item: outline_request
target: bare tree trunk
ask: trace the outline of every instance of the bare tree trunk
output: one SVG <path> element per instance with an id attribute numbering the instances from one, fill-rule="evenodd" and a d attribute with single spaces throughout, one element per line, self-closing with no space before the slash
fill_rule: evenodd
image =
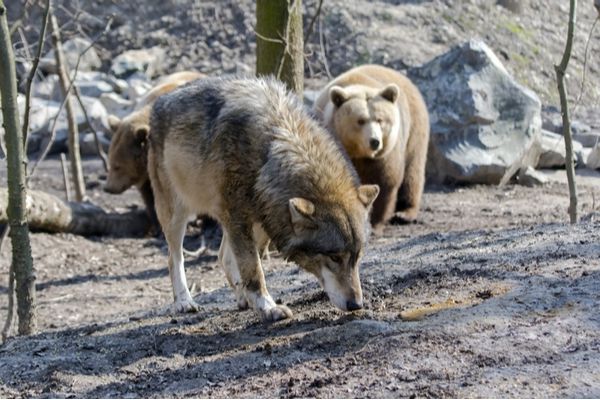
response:
<path id="1" fill-rule="evenodd" d="M 102 235 L 119 236 L 142 236 L 147 233 L 150 226 L 150 221 L 145 210 L 138 210 L 125 213 L 108 213 L 101 208 L 87 203 L 68 203 L 50 194 L 40 191 L 30 190 L 27 195 L 27 208 L 28 222 L 32 229 L 50 232 L 63 232 L 86 236 L 98 236 Z M 7 193 L 5 188 L 0 188 L 0 224 L 5 223 L 7 219 Z"/>
<path id="2" fill-rule="evenodd" d="M 289 88 L 301 96 L 303 91 L 304 61 L 302 23 L 302 7 L 301 0 L 257 0 L 256 10 L 257 18 L 256 30 L 257 38 L 257 60 L 256 71 L 258 76 L 267 75 L 273 75 L 284 82 Z"/>
<path id="3" fill-rule="evenodd" d="M 571 55 L 572 44 L 573 40 L 577 1 L 575 0 L 570 0 L 570 10 L 569 15 L 567 39 L 562 59 L 559 65 L 555 66 L 555 70 L 557 77 L 558 89 L 560 97 L 561 109 L 563 126 L 562 127 L 562 133 L 564 137 L 566 152 L 566 169 L 568 181 L 570 202 L 568 210 L 571 224 L 575 224 L 578 220 L 577 211 L 577 191 L 574 172 L 571 127 L 566 89 L 564 83 L 564 79 Z"/>
<path id="4" fill-rule="evenodd" d="M 12 263 L 16 281 L 17 307 L 17 312 L 19 320 L 19 334 L 30 334 L 34 332 L 36 327 L 35 289 L 33 267 L 26 211 L 26 184 L 23 140 L 17 104 L 16 74 L 14 57 L 6 15 L 6 9 L 2 0 L 0 0 L 0 92 L 6 140 L 7 154 L 8 199 L 7 210 L 12 248 Z"/>
<path id="5" fill-rule="evenodd" d="M 69 156 L 76 201 L 82 202 L 86 198 L 79 146 L 79 134 L 72 101 L 69 91 L 70 82 L 68 66 L 64 59 L 59 29 L 56 17 L 52 14 L 50 18 L 52 29 L 52 39 L 55 52 L 55 56 L 62 94 L 66 99 L 65 107 L 66 109 L 69 134 L 68 142 L 69 146 Z"/>

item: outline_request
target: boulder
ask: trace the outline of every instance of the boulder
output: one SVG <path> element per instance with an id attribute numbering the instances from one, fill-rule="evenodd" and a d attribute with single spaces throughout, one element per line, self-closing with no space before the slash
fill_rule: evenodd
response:
<path id="1" fill-rule="evenodd" d="M 35 124 L 33 119 L 31 126 L 32 145 L 27 149 L 30 154 L 44 149 L 50 137 L 55 116 L 61 104 L 50 100 L 35 99 L 32 103 L 32 117 L 40 118 L 39 123 Z M 90 122 L 89 124 L 78 102 L 74 101 L 74 107 L 78 129 L 80 133 L 90 129 L 90 124 L 96 130 L 100 132 L 106 132 L 108 129 L 108 114 L 104 106 L 98 99 L 82 96 L 82 101 L 85 107 Z M 64 150 L 68 134 L 68 125 L 67 120 L 66 111 L 64 107 L 56 123 L 56 135 L 54 143 L 49 154 L 53 154 Z M 35 143 L 40 144 L 35 147 Z"/>
<path id="2" fill-rule="evenodd" d="M 163 68 L 165 64 L 166 56 L 166 51 L 158 46 L 156 46 L 149 49 L 131 50 L 125 52 L 116 57 L 112 63 L 110 70 L 110 73 L 118 78 L 126 78 L 136 72 L 144 72 L 147 76 L 152 77 L 163 72 Z"/>
<path id="3" fill-rule="evenodd" d="M 536 95 L 513 79 L 489 47 L 480 40 L 471 40 L 434 59 L 421 67 L 409 70 L 409 76 L 422 92 L 430 112 L 431 134 L 427 168 L 428 178 L 438 182 L 456 182 L 498 184 L 506 174 L 514 175 L 519 169 L 535 163 L 534 144 L 539 141 L 541 129 L 541 103 Z"/>
<path id="4" fill-rule="evenodd" d="M 590 169 L 600 169 L 600 144 L 596 144 L 592 149 L 587 156 L 585 160 L 585 166 Z"/>
<path id="5" fill-rule="evenodd" d="M 95 156 L 98 154 L 94 134 L 90 132 L 80 135 L 80 152 L 82 156 Z M 98 138 L 103 149 L 107 152 L 110 144 L 110 140 L 103 134 L 105 133 L 98 132 Z"/>
<path id="6" fill-rule="evenodd" d="M 557 107 L 549 105 L 551 106 L 542 106 L 542 129 L 552 132 L 556 133 L 560 133 L 562 128 L 562 118 L 560 110 Z"/>
<path id="7" fill-rule="evenodd" d="M 536 170 L 531 166 L 527 166 L 527 167 L 520 169 L 518 176 L 518 183 L 524 186 L 530 187 L 542 185 L 548 182 L 548 178 L 541 172 Z"/>
<path id="8" fill-rule="evenodd" d="M 118 80 L 104 73 L 98 72 L 93 72 L 79 71 L 76 76 L 73 71 L 70 76 L 75 76 L 75 84 L 79 89 L 81 95 L 89 97 L 99 97 L 105 93 L 110 93 L 119 90 L 122 85 Z M 49 75 L 42 80 L 35 82 L 33 86 L 33 96 L 56 101 L 62 101 L 63 97 L 59 80 L 57 75 Z"/>
<path id="9" fill-rule="evenodd" d="M 80 71 L 90 71 L 98 69 L 101 67 L 101 60 L 94 48 L 90 47 L 91 43 L 89 40 L 79 37 L 75 37 L 63 43 L 63 51 L 65 55 L 65 59 L 71 71 L 75 69 L 80 55 L 85 51 L 80 60 L 77 69 Z M 41 60 L 40 58 L 39 68 L 42 72 L 55 74 L 57 72 L 54 53 L 52 48 Z"/>
<path id="10" fill-rule="evenodd" d="M 109 114 L 115 115 L 121 118 L 125 116 L 130 113 L 133 109 L 135 103 L 131 100 L 125 99 L 119 95 L 113 92 L 114 93 L 106 93 L 100 96 L 100 101 L 104 106 Z"/>
<path id="11" fill-rule="evenodd" d="M 32 88 L 32 96 L 44 99 L 58 101 L 62 100 L 62 95 L 60 89 L 60 85 L 58 75 L 52 74 L 53 75 L 48 75 L 42 79 L 37 79 L 33 81 Z"/>
<path id="12" fill-rule="evenodd" d="M 542 130 L 540 155 L 536 168 L 560 168 L 565 166 L 566 154 L 565 142 L 563 136 L 546 130 Z M 583 165 L 584 161 L 583 150 L 582 144 L 574 140 L 573 141 L 573 159 L 576 161 L 578 165 Z"/>
<path id="13" fill-rule="evenodd" d="M 585 147 L 594 147 L 600 140 L 600 130 L 595 130 L 588 125 L 580 121 L 575 120 L 571 124 L 572 135 L 573 139 L 581 143 Z"/>

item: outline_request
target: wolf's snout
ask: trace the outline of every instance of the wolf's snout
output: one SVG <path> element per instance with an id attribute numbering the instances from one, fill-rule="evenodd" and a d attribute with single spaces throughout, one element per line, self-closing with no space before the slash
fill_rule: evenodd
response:
<path id="1" fill-rule="evenodd" d="M 362 300 L 361 302 L 357 302 L 353 300 L 349 300 L 351 301 L 347 301 L 346 305 L 346 309 L 349 311 L 353 311 L 358 310 L 363 308 Z"/>
<path id="2" fill-rule="evenodd" d="M 372 138 L 371 140 L 370 138 L 369 144 L 372 150 L 378 150 L 380 145 L 380 140 L 376 139 L 377 138 Z"/>

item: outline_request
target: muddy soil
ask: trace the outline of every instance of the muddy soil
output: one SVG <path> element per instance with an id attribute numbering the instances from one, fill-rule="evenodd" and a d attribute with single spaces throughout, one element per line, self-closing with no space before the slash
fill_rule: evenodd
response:
<path id="1" fill-rule="evenodd" d="M 549 171 L 550 183 L 536 189 L 519 186 L 427 187 L 419 223 L 389 226 L 382 236 L 371 240 L 360 270 L 367 307 L 356 313 L 342 313 L 331 305 L 313 277 L 284 262 L 274 251 L 264 265 L 271 294 L 294 310 L 294 319 L 266 325 L 251 311 L 237 311 L 232 293 L 216 263 L 220 231 L 215 225 L 189 227 L 186 247 L 198 246 L 200 234 L 207 234 L 209 253 L 186 262 L 189 282 L 202 309 L 198 314 L 175 315 L 168 312 L 172 297 L 166 265 L 165 241 L 154 238 L 86 238 L 65 234 L 33 233 L 32 242 L 37 277 L 39 334 L 14 338 L 0 348 L 0 397 L 600 397 L 600 230 L 599 215 L 600 174 L 579 170 L 579 187 L 582 222 L 572 227 L 566 223 L 568 200 L 564 171 Z M 142 205 L 134 189 L 118 197 L 100 191 L 104 178 L 97 160 L 85 161 L 90 197 L 96 203 L 117 211 Z M 63 196 L 57 160 L 48 160 L 33 182 L 33 186 Z M 5 244 L 0 261 L 0 317 L 5 317 L 9 244 Z M 0 170 L 0 184 L 5 184 L 5 170 Z"/>

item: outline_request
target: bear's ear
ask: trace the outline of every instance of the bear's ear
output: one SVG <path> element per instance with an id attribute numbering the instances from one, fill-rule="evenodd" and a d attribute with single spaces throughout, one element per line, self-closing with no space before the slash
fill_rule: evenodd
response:
<path id="1" fill-rule="evenodd" d="M 330 99 L 337 109 L 338 108 L 346 101 L 348 100 L 348 95 L 344 90 L 344 89 L 338 86 L 334 86 L 330 88 L 329 93 Z"/>
<path id="2" fill-rule="evenodd" d="M 380 190 L 378 185 L 361 185 L 358 189 L 358 195 L 359 199 L 365 208 L 369 209 L 379 194 Z"/>
<path id="3" fill-rule="evenodd" d="M 312 229 L 315 225 L 311 217 L 315 211 L 315 205 L 309 200 L 299 197 L 289 199 L 289 208 L 293 231 L 298 234 L 307 229 Z"/>
<path id="4" fill-rule="evenodd" d="M 109 115 L 107 119 L 108 124 L 111 131 L 111 133 L 115 133 L 118 129 L 121 123 L 121 119 L 114 115 Z"/>
<path id="5" fill-rule="evenodd" d="M 399 94 L 399 87 L 395 84 L 390 84 L 385 88 L 381 91 L 380 96 L 389 101 L 393 103 L 395 103 L 398 98 Z"/>
<path id="6" fill-rule="evenodd" d="M 143 147 L 145 146 L 149 133 L 149 126 L 145 125 L 144 125 L 137 127 L 134 133 L 134 136 L 137 142 Z"/>

